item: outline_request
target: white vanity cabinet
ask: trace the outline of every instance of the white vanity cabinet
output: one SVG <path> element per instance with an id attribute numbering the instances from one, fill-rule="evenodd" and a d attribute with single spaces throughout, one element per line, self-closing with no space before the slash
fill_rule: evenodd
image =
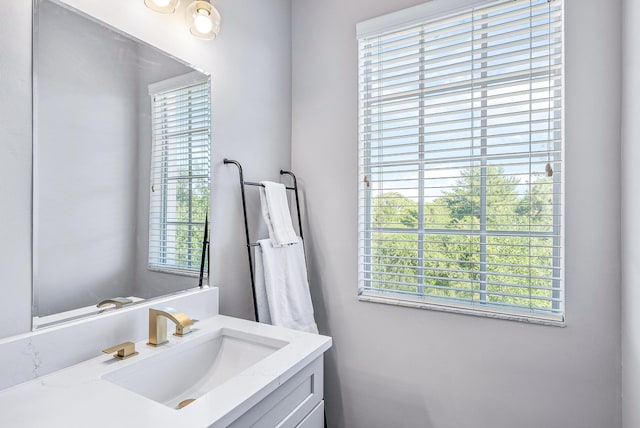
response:
<path id="1" fill-rule="evenodd" d="M 210 428 L 221 428 L 226 426 L 234 428 L 246 428 L 250 427 L 261 428 L 324 428 L 323 375 L 323 357 L 320 356 L 285 382 L 270 394 L 237 419 L 228 425 L 224 425 L 225 421 L 211 425 Z"/>

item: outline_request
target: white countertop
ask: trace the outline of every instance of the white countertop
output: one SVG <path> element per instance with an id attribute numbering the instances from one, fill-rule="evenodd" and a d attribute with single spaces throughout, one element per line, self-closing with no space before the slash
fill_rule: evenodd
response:
<path id="1" fill-rule="evenodd" d="M 170 336 L 168 344 L 155 348 L 146 345 L 145 341 L 135 343 L 139 355 L 123 361 L 114 358 L 97 350 L 94 358 L 22 384 L 0 391 L 0 427 L 114 427 L 187 427 L 192 428 L 213 426 L 224 427 L 255 405 L 301 369 L 323 354 L 331 345 L 331 338 L 272 326 L 224 316 L 218 315 L 195 324 L 193 333 L 180 338 Z M 104 380 L 103 376 L 194 340 L 201 340 L 202 336 L 221 328 L 226 328 L 289 343 L 253 366 L 202 396 L 182 410 L 176 410 Z"/>

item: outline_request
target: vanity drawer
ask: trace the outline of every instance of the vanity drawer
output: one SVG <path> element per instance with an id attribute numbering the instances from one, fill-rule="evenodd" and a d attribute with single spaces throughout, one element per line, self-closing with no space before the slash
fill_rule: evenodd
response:
<path id="1" fill-rule="evenodd" d="M 316 408 L 323 398 L 323 359 L 320 357 L 304 368 L 281 386 L 232 423 L 228 427 L 239 428 L 253 427 L 258 428 L 295 428 Z"/>
<path id="2" fill-rule="evenodd" d="M 324 400 L 322 400 L 310 414 L 306 416 L 301 423 L 296 426 L 296 428 L 324 428 Z"/>

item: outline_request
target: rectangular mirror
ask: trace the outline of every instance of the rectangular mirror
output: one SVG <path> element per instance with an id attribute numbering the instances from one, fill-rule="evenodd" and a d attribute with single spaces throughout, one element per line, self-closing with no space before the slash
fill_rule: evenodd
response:
<path id="1" fill-rule="evenodd" d="M 118 306 L 198 287 L 203 248 L 204 228 L 209 201 L 210 163 L 210 84 L 208 75 L 157 49 L 57 1 L 34 0 L 33 60 L 33 328 L 37 328 L 114 309 Z"/>

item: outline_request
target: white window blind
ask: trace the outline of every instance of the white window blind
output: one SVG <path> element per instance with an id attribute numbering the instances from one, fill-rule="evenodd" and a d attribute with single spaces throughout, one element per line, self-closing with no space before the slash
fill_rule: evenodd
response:
<path id="1" fill-rule="evenodd" d="M 359 174 L 359 299 L 437 308 L 551 323 L 564 320 L 563 261 L 563 37 L 562 0 L 519 0 L 495 2 L 404 28 L 359 36 Z"/>
<path id="2" fill-rule="evenodd" d="M 210 85 L 207 77 L 197 72 L 195 80 L 193 74 L 152 85 L 149 87 L 152 100 L 152 130 L 153 146 L 151 160 L 151 185 L 149 239 L 149 268 L 180 272 L 198 271 L 200 267 L 205 220 L 209 205 L 210 169 Z"/>

